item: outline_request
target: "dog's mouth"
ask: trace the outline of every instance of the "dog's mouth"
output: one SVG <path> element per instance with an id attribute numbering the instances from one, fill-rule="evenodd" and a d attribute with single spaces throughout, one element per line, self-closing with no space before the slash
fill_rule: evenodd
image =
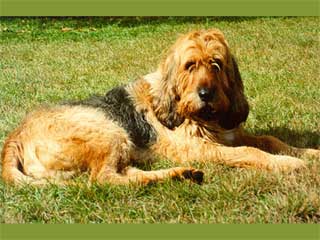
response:
<path id="1" fill-rule="evenodd" d="M 218 116 L 218 114 L 216 110 L 210 106 L 208 105 L 206 105 L 198 111 L 195 115 L 196 118 L 206 121 L 212 121 L 217 120 Z"/>

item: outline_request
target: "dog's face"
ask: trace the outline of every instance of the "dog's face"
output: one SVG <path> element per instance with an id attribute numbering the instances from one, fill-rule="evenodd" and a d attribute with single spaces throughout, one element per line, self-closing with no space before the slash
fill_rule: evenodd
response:
<path id="1" fill-rule="evenodd" d="M 230 101 L 226 95 L 226 91 L 228 84 L 225 68 L 228 68 L 229 53 L 226 42 L 224 40 L 222 35 L 217 32 L 206 32 L 202 34 L 199 32 L 194 32 L 179 41 L 175 49 L 175 58 L 174 62 L 178 63 L 176 71 L 176 89 L 177 99 L 181 98 L 177 103 L 177 114 L 192 118 L 208 121 L 216 119 L 216 114 L 220 112 L 226 112 L 230 105 Z"/>
<path id="2" fill-rule="evenodd" d="M 248 105 L 243 92 L 243 86 L 236 62 L 230 52 L 227 44 L 222 33 L 217 30 L 209 30 L 207 31 L 198 31 L 192 32 L 178 39 L 170 51 L 167 57 L 160 67 L 160 71 L 162 75 L 162 89 L 166 89 L 164 95 L 171 96 L 165 100 L 170 102 L 170 116 L 169 127 L 177 126 L 182 123 L 182 119 L 187 118 L 208 124 L 218 124 L 221 128 L 230 129 L 236 127 L 242 122 L 246 120 L 248 113 Z M 168 118 L 163 122 L 165 123 Z"/>

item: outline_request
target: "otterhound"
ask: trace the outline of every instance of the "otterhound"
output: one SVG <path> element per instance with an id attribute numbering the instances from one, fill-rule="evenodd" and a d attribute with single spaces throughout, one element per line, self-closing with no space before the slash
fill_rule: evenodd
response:
<path id="1" fill-rule="evenodd" d="M 204 174 L 199 170 L 189 167 L 192 162 L 215 162 L 240 167 L 264 169 L 275 171 L 288 171 L 304 167 L 304 161 L 288 155 L 320 157 L 319 150 L 293 148 L 271 136 L 250 136 L 243 131 L 241 124 L 246 121 L 249 109 L 237 64 L 222 33 L 216 30 L 192 32 L 178 39 L 169 52 L 157 71 L 125 86 L 114 88 L 103 96 L 96 96 L 89 99 L 38 110 L 30 114 L 15 131 L 11 133 L 4 145 L 2 156 L 2 177 L 6 182 L 19 183 L 42 184 L 48 181 L 61 182 L 79 172 L 90 171 L 90 181 L 117 184 L 139 183 L 144 184 L 169 178 L 189 179 L 201 183 Z M 172 160 L 184 166 L 154 171 L 143 171 L 131 166 L 155 159 L 160 156 Z"/>

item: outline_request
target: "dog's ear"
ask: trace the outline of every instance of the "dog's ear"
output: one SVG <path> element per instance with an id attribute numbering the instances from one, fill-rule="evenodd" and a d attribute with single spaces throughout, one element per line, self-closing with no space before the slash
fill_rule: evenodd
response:
<path id="1" fill-rule="evenodd" d="M 228 111 L 220 118 L 219 125 L 226 129 L 232 129 L 238 127 L 240 123 L 245 122 L 249 113 L 249 106 L 246 98 L 244 94 L 244 88 L 243 84 L 237 63 L 234 56 L 231 56 L 230 64 L 227 71 L 227 75 L 229 83 L 229 87 L 227 93 L 227 95 L 230 101 L 230 107 Z"/>
<path id="2" fill-rule="evenodd" d="M 177 64 L 174 58 L 174 54 L 172 51 L 161 65 L 159 70 L 161 74 L 159 75 L 160 77 L 155 83 L 153 87 L 153 108 L 156 115 L 159 121 L 164 125 L 170 129 L 180 126 L 185 119 L 177 113 L 176 108 L 177 101 L 179 101 L 179 97 L 175 90 L 175 84 L 176 80 L 175 78 L 177 74 Z"/>

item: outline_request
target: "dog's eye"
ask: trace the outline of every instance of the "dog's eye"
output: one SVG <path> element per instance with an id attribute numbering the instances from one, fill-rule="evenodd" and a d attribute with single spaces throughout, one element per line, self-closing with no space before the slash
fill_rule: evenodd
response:
<path id="1" fill-rule="evenodd" d="M 212 59 L 210 63 L 211 65 L 215 70 L 219 72 L 221 69 L 222 68 L 222 64 L 221 60 L 217 59 L 214 59 L 213 61 Z"/>
<path id="2" fill-rule="evenodd" d="M 194 61 L 188 61 L 185 65 L 185 70 L 191 71 L 192 69 L 193 71 L 194 66 L 195 68 L 196 62 Z"/>

